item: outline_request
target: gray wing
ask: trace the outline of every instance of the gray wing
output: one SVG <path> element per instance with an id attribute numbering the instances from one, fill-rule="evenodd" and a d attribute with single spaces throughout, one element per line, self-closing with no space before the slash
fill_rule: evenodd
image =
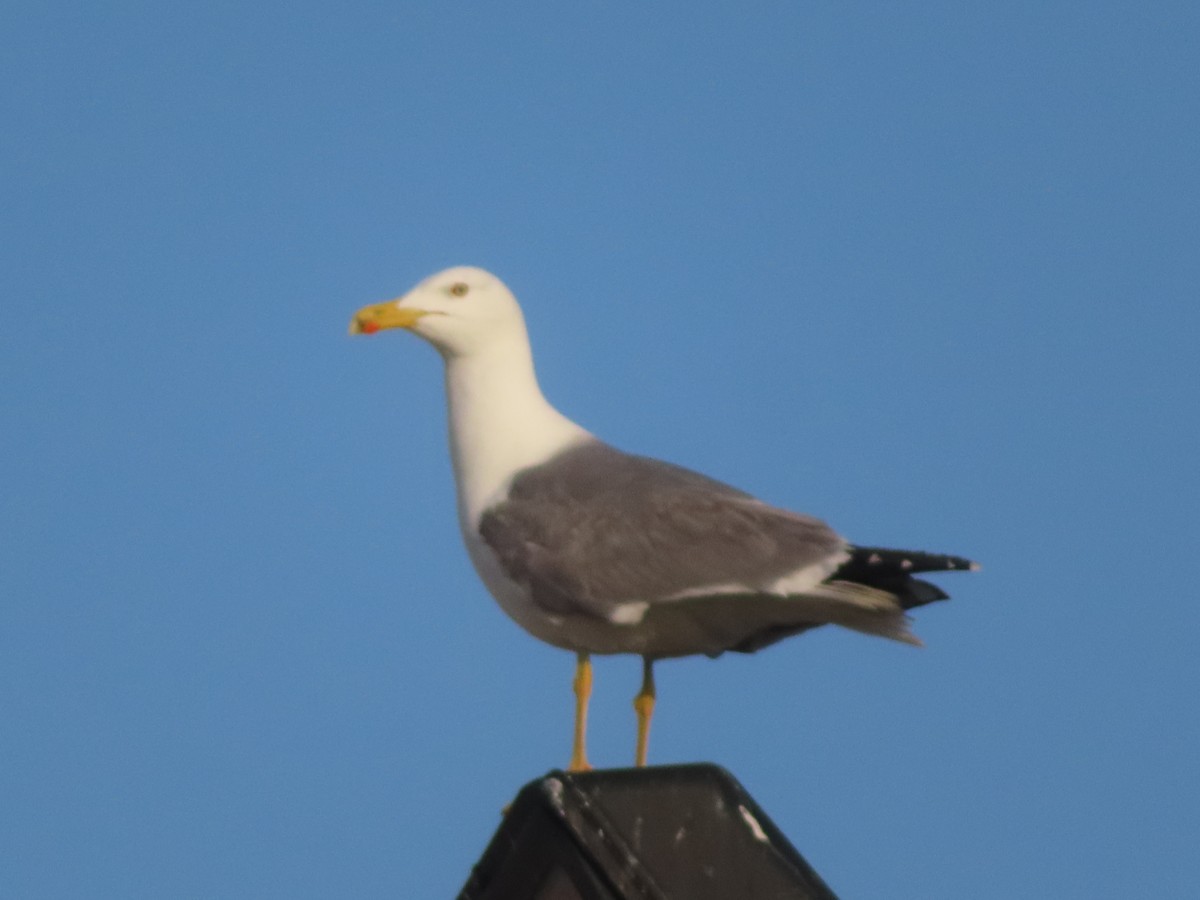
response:
<path id="1" fill-rule="evenodd" d="M 643 601 L 651 604 L 679 597 L 756 593 L 783 577 L 812 565 L 834 567 L 847 545 L 831 528 L 817 519 L 777 509 L 731 487 L 675 465 L 623 453 L 597 441 L 573 447 L 544 464 L 519 473 L 512 482 L 508 498 L 483 514 L 479 533 L 496 554 L 509 576 L 528 587 L 536 604 L 553 613 L 586 612 L 606 618 L 622 603 Z"/>

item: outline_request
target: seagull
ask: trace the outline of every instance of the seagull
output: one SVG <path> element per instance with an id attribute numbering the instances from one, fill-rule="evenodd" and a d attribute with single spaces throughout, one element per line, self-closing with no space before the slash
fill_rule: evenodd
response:
<path id="1" fill-rule="evenodd" d="M 389 329 L 406 329 L 431 344 L 443 358 L 450 444 L 460 526 L 466 550 L 480 578 L 505 613 L 535 638 L 576 654 L 571 771 L 590 769 L 586 751 L 587 708 L 592 688 L 591 655 L 636 654 L 642 657 L 642 684 L 633 702 L 637 719 L 636 766 L 645 766 L 656 695 L 652 666 L 658 660 L 698 654 L 749 653 L 826 623 L 919 646 L 905 610 L 948 597 L 939 587 L 915 577 L 919 573 L 978 569 L 977 563 L 956 556 L 855 546 L 817 518 L 775 507 L 733 487 L 677 465 L 621 451 L 605 443 L 555 409 L 540 390 L 523 313 L 513 294 L 497 276 L 476 267 L 455 267 L 430 276 L 398 299 L 362 307 L 351 320 L 350 334 L 372 334 Z"/>

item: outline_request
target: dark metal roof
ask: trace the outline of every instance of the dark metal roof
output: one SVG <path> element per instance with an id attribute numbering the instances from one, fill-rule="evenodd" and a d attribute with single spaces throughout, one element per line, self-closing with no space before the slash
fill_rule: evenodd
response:
<path id="1" fill-rule="evenodd" d="M 555 771 L 523 787 L 461 893 L 460 900 L 718 900 L 837 900 L 830 890 L 734 778 L 715 764 L 690 765 L 571 773 Z"/>

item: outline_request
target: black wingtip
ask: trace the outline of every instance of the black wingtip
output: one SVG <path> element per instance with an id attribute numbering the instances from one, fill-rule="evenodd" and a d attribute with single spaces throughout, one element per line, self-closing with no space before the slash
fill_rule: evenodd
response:
<path id="1" fill-rule="evenodd" d="M 868 570 L 915 574 L 922 572 L 955 571 L 977 571 L 981 568 L 980 564 L 964 557 L 920 551 L 897 550 L 873 547 L 856 547 L 850 547 L 851 557 L 843 567 L 861 567 Z"/>
<path id="2" fill-rule="evenodd" d="M 936 585 L 912 576 L 926 572 L 972 571 L 980 569 L 978 564 L 966 558 L 942 554 L 869 547 L 851 547 L 851 557 L 830 577 L 829 581 L 847 581 L 886 591 L 896 596 L 904 610 L 950 598 L 947 594 Z"/>

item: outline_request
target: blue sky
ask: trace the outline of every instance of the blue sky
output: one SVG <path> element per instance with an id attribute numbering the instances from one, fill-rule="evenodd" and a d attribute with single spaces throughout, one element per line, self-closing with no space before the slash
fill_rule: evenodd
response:
<path id="1" fill-rule="evenodd" d="M 120 3 L 8 5 L 0 15 L 0 243 L 5 321 L 0 344 L 0 895 L 18 897 L 443 897 L 459 889 L 519 786 L 568 760 L 572 660 L 508 623 L 469 570 L 454 523 L 438 358 L 406 334 L 349 339 L 349 314 L 453 263 L 490 267 L 523 299 L 547 396 L 617 446 L 687 464 L 783 505 L 822 516 L 854 541 L 973 555 L 985 570 L 941 579 L 956 599 L 917 615 L 924 651 L 827 629 L 748 657 L 662 663 L 651 762 L 713 761 L 730 768 L 835 890 L 849 897 L 1190 896 L 1191 857 L 1200 838 L 1196 557 L 1200 425 L 1196 10 L 1188 3 L 650 4 L 206 4 Z M 631 761 L 638 662 L 616 657 L 598 661 L 590 751 L 601 766 Z"/>

